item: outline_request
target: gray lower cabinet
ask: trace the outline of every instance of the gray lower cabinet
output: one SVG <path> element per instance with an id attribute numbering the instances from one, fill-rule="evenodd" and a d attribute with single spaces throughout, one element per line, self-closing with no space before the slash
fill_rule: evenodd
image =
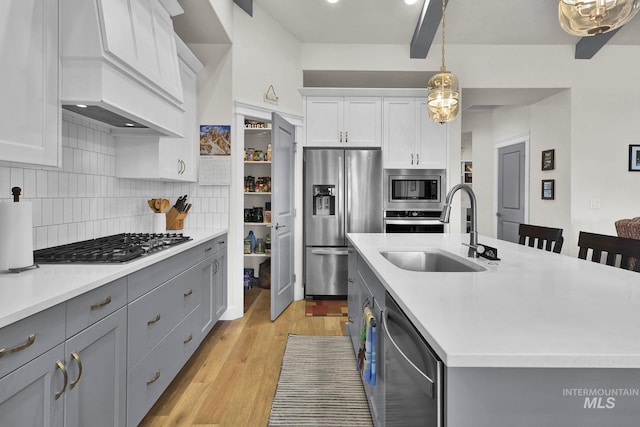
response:
<path id="1" fill-rule="evenodd" d="M 126 405 L 126 363 L 127 311 L 125 306 L 65 341 L 65 364 L 68 376 L 68 385 L 64 394 L 65 408 L 65 427 L 116 427 L 125 425 Z"/>
<path id="2" fill-rule="evenodd" d="M 0 379 L 0 424 L 4 426 L 59 427 L 64 426 L 64 403 L 63 392 L 68 384 L 63 373 L 64 345 L 60 344 L 46 352 Z"/>
<path id="3" fill-rule="evenodd" d="M 167 259 L 0 329 L 0 426 L 59 427 L 120 427 L 137 425 L 191 356 L 227 308 L 226 234 Z"/>
<path id="4" fill-rule="evenodd" d="M 349 247 L 348 262 L 349 267 L 348 280 L 348 302 L 349 322 L 347 326 L 347 333 L 351 338 L 355 353 L 357 357 L 361 342 L 360 338 L 363 325 L 364 310 L 366 306 L 370 308 L 376 321 L 376 343 L 375 347 L 376 363 L 376 381 L 374 386 L 367 382 L 363 382 L 364 387 L 368 400 L 373 422 L 376 427 L 385 427 L 385 392 L 384 339 L 383 324 L 385 291 L 383 286 L 368 266 L 353 249 Z"/>
<path id="5" fill-rule="evenodd" d="M 226 234 L 213 240 L 205 244 L 206 257 L 200 264 L 202 292 L 200 312 L 201 337 L 204 339 L 227 308 L 227 283 Z"/>

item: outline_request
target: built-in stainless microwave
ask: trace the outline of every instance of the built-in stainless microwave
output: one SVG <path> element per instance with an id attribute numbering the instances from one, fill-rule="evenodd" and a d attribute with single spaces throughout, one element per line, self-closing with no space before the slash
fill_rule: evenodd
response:
<path id="1" fill-rule="evenodd" d="M 385 211 L 392 210 L 428 210 L 441 211 L 443 207 L 442 185 L 446 182 L 444 170 L 394 169 L 384 169 L 384 207 Z"/>

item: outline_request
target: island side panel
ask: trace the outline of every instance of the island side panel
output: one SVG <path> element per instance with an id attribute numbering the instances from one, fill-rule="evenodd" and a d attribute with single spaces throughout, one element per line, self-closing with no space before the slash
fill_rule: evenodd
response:
<path id="1" fill-rule="evenodd" d="M 574 427 L 637 427 L 640 422 L 640 369 L 539 368 L 475 368 L 447 368 L 445 384 L 445 409 L 446 427 L 530 427 L 551 426 Z"/>

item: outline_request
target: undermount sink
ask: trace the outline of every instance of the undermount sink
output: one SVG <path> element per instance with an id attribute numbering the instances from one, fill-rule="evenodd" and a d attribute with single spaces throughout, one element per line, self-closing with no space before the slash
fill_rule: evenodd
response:
<path id="1" fill-rule="evenodd" d="M 380 251 L 380 254 L 397 267 L 406 270 L 424 272 L 477 272 L 486 271 L 485 268 L 464 258 L 443 250 L 434 248 L 420 251 L 404 251 L 400 250 L 396 251 L 391 250 L 387 251 Z"/>

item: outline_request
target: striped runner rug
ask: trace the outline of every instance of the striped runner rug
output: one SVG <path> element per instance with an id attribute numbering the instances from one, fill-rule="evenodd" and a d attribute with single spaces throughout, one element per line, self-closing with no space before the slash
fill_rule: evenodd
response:
<path id="1" fill-rule="evenodd" d="M 333 426 L 337 427 L 352 426 L 373 426 L 366 397 L 359 372 L 356 368 L 356 362 L 350 338 L 346 336 L 307 336 L 290 334 L 287 341 L 279 379 L 269 418 L 269 426 Z"/>

